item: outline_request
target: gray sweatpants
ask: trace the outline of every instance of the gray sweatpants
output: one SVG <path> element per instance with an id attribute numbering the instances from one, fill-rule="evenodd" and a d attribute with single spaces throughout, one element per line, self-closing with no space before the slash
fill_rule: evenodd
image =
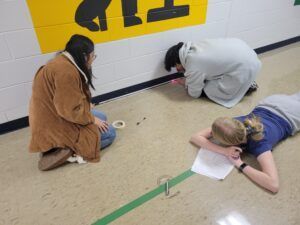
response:
<path id="1" fill-rule="evenodd" d="M 300 130 L 300 92 L 297 93 L 292 95 L 287 95 L 281 94 L 269 96 L 258 103 L 257 107 L 262 107 L 267 109 L 280 116 L 289 122 L 292 128 L 292 135 L 293 135 Z"/>

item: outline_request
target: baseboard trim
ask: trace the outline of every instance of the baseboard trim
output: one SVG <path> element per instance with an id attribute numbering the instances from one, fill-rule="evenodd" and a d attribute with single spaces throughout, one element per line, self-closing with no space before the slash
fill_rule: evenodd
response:
<path id="1" fill-rule="evenodd" d="M 165 83 L 173 79 L 175 79 L 183 76 L 183 75 L 176 73 L 174 74 L 172 74 L 159 78 L 145 82 L 135 85 L 125 88 L 121 89 L 105 94 L 97 96 L 93 98 L 92 102 L 96 104 L 112 99 L 120 97 L 132 93 L 149 88 Z"/>
<path id="2" fill-rule="evenodd" d="M 14 120 L 1 124 L 0 125 L 0 135 L 2 135 L 2 134 L 17 130 L 18 129 L 24 128 L 29 126 L 29 121 L 28 117 L 29 116 L 25 117 Z"/>
<path id="3" fill-rule="evenodd" d="M 255 49 L 254 49 L 257 54 L 259 54 L 273 50 L 279 48 L 295 43 L 300 41 L 300 36 L 296 36 L 298 37 L 291 38 L 283 41 L 278 42 L 265 46 Z"/>
<path id="4" fill-rule="evenodd" d="M 152 80 L 128 87 L 108 93 L 102 95 L 96 96 L 93 98 L 92 102 L 96 104 L 126 95 L 145 89 L 150 88 L 177 78 L 183 76 L 181 75 L 176 73 Z M 28 116 L 19 119 L 0 124 L 0 135 L 6 133 L 29 126 Z M 265 46 L 255 49 L 255 52 L 258 54 L 264 53 L 269 51 L 289 45 L 300 41 L 300 36 L 299 36 L 292 38 Z"/>

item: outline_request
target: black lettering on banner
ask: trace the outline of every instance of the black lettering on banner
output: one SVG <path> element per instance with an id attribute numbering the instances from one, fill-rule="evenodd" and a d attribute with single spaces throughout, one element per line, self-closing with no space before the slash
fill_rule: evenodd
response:
<path id="1" fill-rule="evenodd" d="M 85 27 L 91 31 L 95 32 L 100 30 L 102 31 L 106 31 L 107 29 L 106 10 L 111 2 L 111 0 L 84 0 L 78 7 L 75 14 L 75 19 L 76 23 L 83 27 Z M 99 25 L 93 21 L 97 16 L 99 21 Z"/>
<path id="2" fill-rule="evenodd" d="M 108 29 L 107 24 L 107 20 L 106 11 L 110 4 L 112 0 L 83 0 L 78 7 L 75 14 L 75 22 L 79 25 L 86 28 L 91 31 L 94 32 L 101 30 L 101 31 L 105 31 Z M 174 6 L 174 0 L 164 0 L 164 7 L 152 9 L 149 10 L 147 14 L 147 22 L 153 22 L 171 19 L 180 17 L 189 16 L 189 5 Z M 124 27 L 128 27 L 138 25 L 143 23 L 140 17 L 136 16 L 138 9 L 137 0 L 122 0 L 122 12 L 124 19 Z M 93 21 L 96 18 L 98 18 L 99 24 Z"/>
<path id="3" fill-rule="evenodd" d="M 75 14 L 75 22 L 79 25 L 88 29 L 93 32 L 101 30 L 102 31 L 107 31 L 107 22 L 106 11 L 112 0 L 84 0 L 78 7 Z M 122 11 L 124 19 L 124 27 L 128 27 L 140 24 L 142 24 L 142 19 L 134 15 L 137 13 L 137 0 L 122 0 Z M 99 25 L 93 21 L 97 16 L 99 21 Z"/>
<path id="4" fill-rule="evenodd" d="M 137 0 L 122 0 L 122 10 L 124 18 L 124 27 L 128 27 L 140 24 L 142 24 L 142 19 L 134 15 L 136 14 L 138 9 L 137 4 Z"/>
<path id="5" fill-rule="evenodd" d="M 153 22 L 171 19 L 181 17 L 188 16 L 189 14 L 189 5 L 174 6 L 174 0 L 164 0 L 164 7 L 152 9 L 148 11 L 147 16 L 147 22 Z"/>

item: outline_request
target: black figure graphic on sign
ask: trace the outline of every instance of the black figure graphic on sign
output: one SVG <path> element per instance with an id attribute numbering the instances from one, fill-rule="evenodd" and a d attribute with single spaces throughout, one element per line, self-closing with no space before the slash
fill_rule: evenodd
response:
<path id="1" fill-rule="evenodd" d="M 164 7 L 160 8 L 152 9 L 148 11 L 147 18 L 147 22 L 152 22 L 170 19 L 180 17 L 188 16 L 189 14 L 189 5 L 174 6 L 174 0 L 164 0 Z"/>
<path id="2" fill-rule="evenodd" d="M 107 30 L 106 11 L 107 8 L 111 2 L 111 0 L 84 0 L 78 7 L 76 11 L 75 18 L 76 23 L 83 27 L 87 28 L 91 31 L 99 31 L 99 28 L 102 32 L 103 31 Z M 97 17 L 98 17 L 99 23 L 99 25 L 92 21 Z"/>
<path id="3" fill-rule="evenodd" d="M 76 23 L 83 27 L 85 27 L 91 31 L 107 31 L 107 23 L 106 10 L 110 4 L 112 0 L 84 0 L 78 7 L 75 14 L 75 19 Z M 142 24 L 142 20 L 138 17 L 134 15 L 137 13 L 137 0 L 122 0 L 122 11 L 124 19 L 124 26 L 127 27 Z M 93 21 L 97 16 L 99 21 L 99 25 Z"/>
<path id="4" fill-rule="evenodd" d="M 134 15 L 137 13 L 137 0 L 122 0 L 122 11 L 124 18 L 124 27 L 134 26 L 135 25 L 142 24 L 142 19 Z"/>

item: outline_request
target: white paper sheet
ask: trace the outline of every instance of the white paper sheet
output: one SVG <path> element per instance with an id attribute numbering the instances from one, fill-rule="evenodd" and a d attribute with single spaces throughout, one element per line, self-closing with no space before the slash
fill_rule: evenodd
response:
<path id="1" fill-rule="evenodd" d="M 201 148 L 198 153 L 191 170 L 196 173 L 204 175 L 209 177 L 212 178 L 220 180 L 224 179 L 232 170 L 234 167 L 232 163 L 227 159 L 227 157 L 218 153 L 213 152 L 203 148 Z"/>

